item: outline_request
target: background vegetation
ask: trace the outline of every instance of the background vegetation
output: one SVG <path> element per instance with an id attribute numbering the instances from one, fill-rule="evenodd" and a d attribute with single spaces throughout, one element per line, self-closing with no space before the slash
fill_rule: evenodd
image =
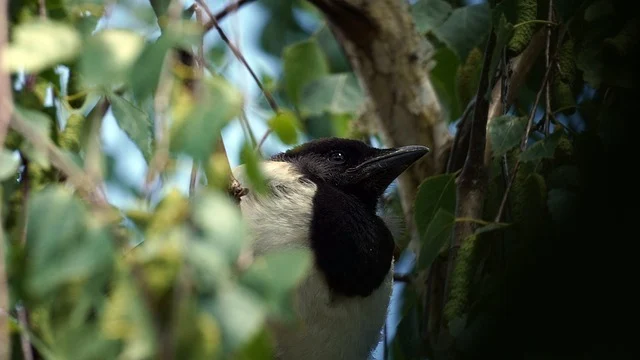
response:
<path id="1" fill-rule="evenodd" d="M 309 0 L 243 0 L 226 4 L 161 0 L 140 1 L 62 0 L 1 1 L 0 12 L 0 220 L 0 359 L 202 359 L 270 359 L 271 347 L 265 320 L 271 317 L 290 319 L 291 290 L 313 261 L 309 253 L 298 251 L 253 258 L 247 250 L 245 226 L 234 200 L 243 195 L 241 184 L 229 183 L 230 155 L 246 163 L 258 192 L 264 187 L 257 165 L 262 144 L 268 136 L 287 146 L 322 136 L 350 137 L 388 146 L 423 144 L 432 148 L 431 154 L 404 174 L 385 200 L 386 208 L 404 219 L 404 235 L 397 239 L 397 256 L 410 261 L 407 273 L 397 273 L 402 309 L 398 323 L 386 326 L 381 359 L 501 358 L 630 358 L 637 299 L 632 293 L 635 182 L 631 122 L 637 115 L 636 64 L 640 21 L 630 2 L 611 0 L 508 0 L 470 3 L 453 0 Z M 261 7 L 268 15 L 258 42 L 279 72 L 256 71 L 223 22 L 245 6 Z M 133 185 L 117 172 L 118 160 L 104 150 L 101 130 L 109 113 L 145 161 L 145 184 Z M 240 63 L 260 89 L 258 108 L 269 130 L 263 134 L 254 132 L 245 94 L 227 76 L 230 63 Z M 117 7 L 142 27 L 109 28 L 99 25 Z M 239 124 L 244 135 L 240 144 L 223 147 L 220 132 Z M 114 205 L 105 194 L 105 186 L 115 187 L 137 200 L 125 206 Z M 188 186 L 175 186 L 184 162 L 189 166 Z M 204 43 L 207 34 L 223 41 Z"/>

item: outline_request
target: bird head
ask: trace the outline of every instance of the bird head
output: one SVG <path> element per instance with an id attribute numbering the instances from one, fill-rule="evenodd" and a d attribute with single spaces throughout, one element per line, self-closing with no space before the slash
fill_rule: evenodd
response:
<path id="1" fill-rule="evenodd" d="M 370 146 L 361 141 L 341 138 L 324 138 L 311 141 L 282 153 L 272 156 L 271 161 L 285 161 L 294 164 L 301 173 L 310 180 L 319 184 L 325 184 L 335 187 L 343 192 L 354 196 L 367 205 L 374 208 L 378 200 L 390 184 L 411 165 L 429 152 L 429 148 L 415 145 L 392 148 L 381 149 Z"/>

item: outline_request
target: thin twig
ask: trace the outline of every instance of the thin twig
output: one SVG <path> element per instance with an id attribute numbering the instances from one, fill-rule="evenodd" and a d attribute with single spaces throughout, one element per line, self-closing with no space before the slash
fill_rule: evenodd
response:
<path id="1" fill-rule="evenodd" d="M 34 360 L 33 350 L 31 344 L 29 333 L 26 331 L 20 331 L 20 337 L 21 347 L 24 359 L 27 360 Z M 27 312 L 23 305 L 19 304 L 17 307 L 18 320 L 20 327 L 25 329 L 29 328 L 28 323 L 28 317 Z"/>
<path id="2" fill-rule="evenodd" d="M 447 163 L 446 172 L 449 173 L 455 172 L 461 168 L 462 168 L 467 152 L 467 148 L 460 148 L 468 145 L 471 127 L 471 122 L 470 117 L 472 116 L 475 103 L 475 96 L 467 106 L 461 117 L 461 119 L 457 126 L 457 132 L 454 139 L 449 158 Z"/>
<path id="3" fill-rule="evenodd" d="M 269 91 L 266 90 L 254 71 L 248 63 L 246 59 L 234 44 L 230 40 L 225 33 L 221 28 L 215 16 L 211 12 L 207 5 L 201 0 L 196 0 L 202 7 L 209 17 L 220 36 L 223 41 L 224 41 L 234 54 L 243 64 L 249 72 L 256 83 L 265 97 L 269 105 L 275 113 L 278 113 L 279 107 Z"/>
<path id="4" fill-rule="evenodd" d="M 204 26 L 206 31 L 211 29 L 216 26 L 216 22 L 220 21 L 228 15 L 238 10 L 240 6 L 256 1 L 254 0 L 240 0 L 228 5 L 224 9 L 220 11 L 207 22 Z"/>
<path id="5" fill-rule="evenodd" d="M 109 206 L 105 198 L 91 177 L 85 172 L 73 161 L 56 146 L 51 141 L 48 137 L 43 136 L 40 132 L 32 128 L 28 121 L 24 119 L 18 114 L 14 113 L 11 123 L 11 127 L 25 138 L 30 143 L 41 151 L 47 154 L 48 158 L 52 165 L 62 172 L 66 178 L 80 193 L 89 203 L 99 208 L 106 208 Z M 8 105 L 5 101 L 0 107 Z"/>
<path id="6" fill-rule="evenodd" d="M 272 133 L 272 129 L 268 128 L 270 129 L 267 129 L 261 138 L 257 146 L 256 151 L 260 151 L 260 150 L 262 146 L 265 142 L 270 134 Z"/>
<path id="7" fill-rule="evenodd" d="M 550 85 L 551 81 L 547 81 L 545 85 L 545 105 L 544 132 L 545 135 L 549 135 L 550 116 L 551 108 L 551 104 Z M 547 34 L 545 54 L 545 65 L 547 69 L 551 66 L 550 57 L 551 40 L 552 32 L 552 26 L 547 24 Z M 553 19 L 553 0 L 549 0 L 548 19 L 550 23 Z"/>
<path id="8" fill-rule="evenodd" d="M 530 134 L 533 122 L 540 99 L 548 81 L 552 66 L 547 67 L 547 68 L 543 78 L 541 86 L 537 93 L 533 104 L 531 110 L 526 128 L 520 144 L 520 150 L 523 151 L 526 149 L 527 142 Z M 514 181 L 520 165 L 519 157 L 515 163 L 508 182 L 497 213 L 494 222 L 501 222 L 502 215 L 509 193 Z"/>

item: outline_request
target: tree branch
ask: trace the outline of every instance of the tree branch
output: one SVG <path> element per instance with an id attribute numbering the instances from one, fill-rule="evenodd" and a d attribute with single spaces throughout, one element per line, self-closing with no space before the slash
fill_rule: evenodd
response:
<path id="1" fill-rule="evenodd" d="M 249 3 L 256 1 L 254 0 L 240 0 L 236 2 L 228 5 L 224 9 L 220 11 L 207 22 L 204 26 L 206 31 L 212 29 L 216 24 L 216 23 L 220 21 L 228 15 L 238 10 L 242 6 Z"/>
<path id="2" fill-rule="evenodd" d="M 494 118 L 502 114 L 505 108 L 513 104 L 519 93 L 520 88 L 524 83 L 527 75 L 537 60 L 539 55 L 544 47 L 545 41 L 545 29 L 541 29 L 533 35 L 527 47 L 518 56 L 511 59 L 508 65 L 511 71 L 511 75 L 507 81 L 508 85 L 506 98 L 503 98 L 502 91 L 503 83 L 504 79 L 499 79 L 493 88 L 488 113 L 487 127 L 490 125 Z M 485 166 L 490 166 L 492 155 L 492 146 L 489 138 L 487 138 L 484 153 L 484 160 Z"/>
<path id="3" fill-rule="evenodd" d="M 489 107 L 489 103 L 485 95 L 489 87 L 489 71 L 493 50 L 495 46 L 496 36 L 492 29 L 485 49 L 484 60 L 477 91 L 470 132 L 469 144 L 465 161 L 457 181 L 456 194 L 456 218 L 481 219 L 488 177 L 483 157 L 485 147 L 486 131 Z M 458 252 L 464 241 L 474 233 L 478 224 L 472 221 L 463 221 L 455 223 L 451 244 L 448 255 L 447 270 L 444 286 L 444 299 L 443 304 L 447 304 L 451 279 L 457 258 Z M 441 322 L 443 327 L 446 322 Z"/>
<path id="4" fill-rule="evenodd" d="M 442 155 L 451 139 L 443 118 L 442 109 L 429 76 L 428 63 L 431 57 L 432 47 L 417 31 L 407 2 L 394 0 L 309 0 L 324 13 L 336 38 L 343 48 L 366 93 L 373 104 L 376 123 L 386 145 L 393 146 L 420 144 L 429 146 L 432 150 L 430 155 L 420 160 L 399 177 L 399 191 L 408 227 L 416 239 L 415 225 L 413 219 L 413 204 L 418 186 L 426 177 L 442 172 L 445 167 Z"/>

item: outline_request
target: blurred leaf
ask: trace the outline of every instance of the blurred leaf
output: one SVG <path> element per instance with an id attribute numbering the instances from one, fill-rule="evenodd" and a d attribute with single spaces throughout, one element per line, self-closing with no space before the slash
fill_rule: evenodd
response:
<path id="1" fill-rule="evenodd" d="M 290 45 L 283 50 L 283 61 L 284 83 L 286 93 L 290 100 L 296 105 L 300 105 L 303 87 L 312 81 L 320 78 L 324 75 L 328 74 L 329 70 L 326 58 L 319 45 L 315 40 L 307 40 Z"/>
<path id="2" fill-rule="evenodd" d="M 521 161 L 527 162 L 528 161 L 537 161 L 541 160 L 545 158 L 553 158 L 556 148 L 564 132 L 560 129 L 554 132 L 550 135 L 543 139 L 536 142 L 529 147 L 519 155 Z"/>
<path id="3" fill-rule="evenodd" d="M 488 132 L 492 145 L 493 155 L 499 157 L 511 149 L 519 145 L 525 132 L 528 118 L 524 117 L 517 117 L 509 115 L 503 115 L 495 118 L 491 121 L 488 128 Z"/>
<path id="4" fill-rule="evenodd" d="M 356 78 L 353 73 L 343 73 L 324 76 L 307 84 L 303 89 L 300 101 L 300 110 L 304 113 L 315 115 L 320 115 L 326 112 L 337 115 L 357 112 L 365 99 L 361 88 Z"/>
<path id="5" fill-rule="evenodd" d="M 20 164 L 20 157 L 15 155 L 14 152 L 4 148 L 0 148 L 0 181 L 3 181 L 10 178 L 10 177 L 14 177 L 17 173 L 18 168 Z"/>
<path id="6" fill-rule="evenodd" d="M 114 288 L 110 293 L 105 305 L 105 309 L 101 317 L 101 328 L 107 338 L 121 340 L 124 345 L 119 357 L 133 359 L 150 358 L 153 353 L 155 346 L 155 340 L 152 320 L 148 308 L 145 307 L 140 294 L 131 282 L 130 274 L 122 272 L 115 283 Z"/>
<path id="7" fill-rule="evenodd" d="M 33 194 L 30 198 L 27 212 L 29 226 L 27 232 L 28 255 L 30 260 L 28 264 L 28 288 L 35 296 L 44 296 L 63 284 L 87 279 L 91 275 L 104 270 L 111 260 L 112 253 L 111 240 L 103 230 L 86 224 L 87 219 L 85 205 L 70 192 L 59 186 L 51 186 L 41 192 Z"/>
<path id="8" fill-rule="evenodd" d="M 202 91 L 199 95 L 200 99 L 196 101 L 184 90 L 178 97 L 177 103 L 172 110 L 178 114 L 174 116 L 174 122 L 171 128 L 171 151 L 187 154 L 197 161 L 204 162 L 208 159 L 210 154 L 215 150 L 215 145 L 222 129 L 230 120 L 240 114 L 243 98 L 241 93 L 232 85 L 224 79 L 219 77 L 211 77 L 202 81 Z"/>
<path id="9" fill-rule="evenodd" d="M 436 63 L 435 67 L 431 70 L 431 76 L 441 101 L 446 105 L 449 123 L 455 120 L 461 115 L 460 103 L 456 91 L 456 78 L 460 62 L 453 51 L 446 47 L 438 49 L 433 58 Z"/>
<path id="10" fill-rule="evenodd" d="M 237 353 L 233 355 L 233 360 L 271 360 L 274 358 L 274 354 L 272 342 L 273 342 L 271 335 L 267 329 L 263 328 L 253 339 Z"/>
<path id="11" fill-rule="evenodd" d="M 253 337 L 257 335 L 264 323 L 266 317 L 266 313 L 264 307 L 253 294 L 241 287 L 236 286 L 223 289 L 219 289 L 220 292 L 215 301 L 212 309 L 214 315 L 219 321 L 222 331 L 224 344 L 228 351 L 233 351 L 248 343 Z"/>
<path id="12" fill-rule="evenodd" d="M 298 139 L 298 130 L 300 127 L 299 122 L 296 116 L 292 111 L 286 110 L 281 110 L 266 122 L 271 130 L 272 129 L 282 142 L 289 145 L 297 143 Z"/>
<path id="13" fill-rule="evenodd" d="M 411 6 L 411 13 L 414 19 L 418 31 L 422 34 L 424 34 L 441 25 L 452 12 L 452 7 L 448 2 L 441 0 L 419 0 Z"/>
<path id="14" fill-rule="evenodd" d="M 244 171 L 246 175 L 246 180 L 250 182 L 250 186 L 251 190 L 258 194 L 266 193 L 268 189 L 265 178 L 259 165 L 260 161 L 256 152 L 248 143 L 245 143 L 241 149 L 240 160 L 243 165 Z"/>
<path id="15" fill-rule="evenodd" d="M 4 53 L 5 61 L 0 61 L 11 72 L 25 71 L 30 72 L 37 72 L 74 58 L 82 46 L 80 36 L 75 29 L 67 24 L 49 20 L 33 19 L 27 22 L 19 24 L 12 29 L 13 39 Z"/>
<path id="16" fill-rule="evenodd" d="M 16 104 L 14 111 L 21 116 L 21 118 L 27 121 L 34 131 L 38 133 L 45 138 L 50 138 L 52 124 L 52 120 L 45 113 L 21 107 Z M 47 150 L 30 142 L 24 141 L 21 144 L 20 148 L 29 160 L 41 166 L 44 170 L 48 170 L 50 167 Z"/>
<path id="17" fill-rule="evenodd" d="M 417 226 L 419 234 L 423 237 L 428 226 L 435 217 L 438 210 L 442 209 L 450 213 L 455 213 L 456 189 L 455 178 L 455 174 L 443 174 L 430 177 L 422 182 L 418 189 L 415 202 L 415 212 L 414 216 Z"/>
<path id="18" fill-rule="evenodd" d="M 289 317 L 291 320 L 293 316 L 293 300 L 295 296 L 293 292 L 298 284 L 306 274 L 312 264 L 313 259 L 312 254 L 309 250 L 303 249 L 290 249 L 286 250 L 268 253 L 257 258 L 254 261 L 241 277 L 241 281 L 257 292 L 260 296 L 264 298 L 270 313 L 280 316 Z"/>
<path id="19" fill-rule="evenodd" d="M 440 207 L 433 218 L 429 223 L 424 233 L 421 237 L 421 241 L 422 245 L 419 254 L 417 267 L 420 271 L 430 266 L 439 254 L 441 249 L 450 241 L 454 224 L 455 224 L 455 218 L 453 214 Z"/>
<path id="20" fill-rule="evenodd" d="M 124 132 L 135 144 L 140 150 L 145 160 L 149 161 L 152 158 L 154 137 L 153 132 L 153 123 L 149 116 L 143 111 L 132 104 L 132 103 L 120 96 L 115 94 L 110 94 L 108 97 L 112 108 L 113 114 L 118 125 Z"/>
<path id="21" fill-rule="evenodd" d="M 145 44 L 139 56 L 131 68 L 129 76 L 131 88 L 136 100 L 141 101 L 151 94 L 155 93 L 166 54 L 173 44 L 166 36 L 160 36 L 156 41 Z"/>
<path id="22" fill-rule="evenodd" d="M 98 86 L 117 86 L 128 80 L 128 75 L 131 68 L 143 49 L 144 43 L 144 38 L 140 35 L 128 30 L 120 29 L 105 29 L 93 36 L 89 37 L 84 50 L 80 59 L 80 67 L 82 75 L 82 83 L 87 88 Z"/>
<path id="23" fill-rule="evenodd" d="M 238 257 L 243 246 L 246 234 L 245 224 L 242 218 L 238 207 L 226 196 L 218 192 L 208 192 L 199 195 L 194 204 L 193 215 L 193 221 L 203 232 L 203 237 L 205 241 L 214 245 L 219 249 L 229 264 L 234 263 Z"/>
<path id="24" fill-rule="evenodd" d="M 433 31 L 434 34 L 458 55 L 459 60 L 465 59 L 472 48 L 478 45 L 484 40 L 490 29 L 491 23 L 491 17 L 490 8 L 488 3 L 480 3 L 455 9 L 443 24 L 437 27 Z"/>

